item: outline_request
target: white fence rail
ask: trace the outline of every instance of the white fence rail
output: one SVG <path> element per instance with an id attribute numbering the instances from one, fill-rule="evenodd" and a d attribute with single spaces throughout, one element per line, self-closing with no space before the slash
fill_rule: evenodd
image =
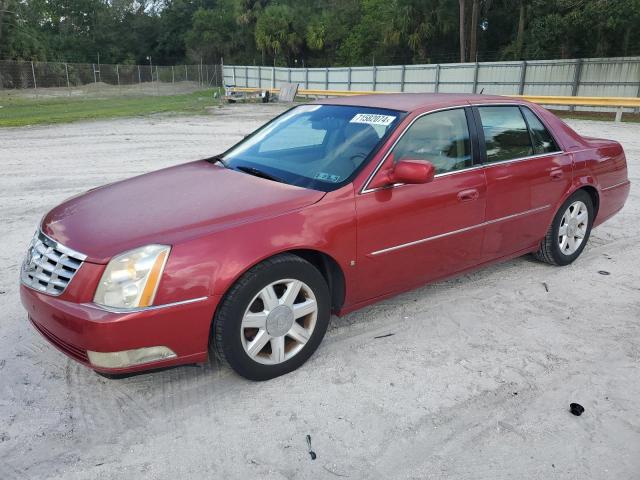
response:
<path id="1" fill-rule="evenodd" d="M 537 95 L 607 97 L 640 97 L 640 57 L 622 57 L 561 60 L 542 60 L 522 61 L 386 66 L 318 68 L 292 68 L 224 65 L 224 84 L 242 87 L 277 88 L 284 82 L 298 83 L 304 89 L 413 92 L 476 93 L 507 95 Z M 608 107 L 579 107 L 580 109 L 601 110 Z"/>

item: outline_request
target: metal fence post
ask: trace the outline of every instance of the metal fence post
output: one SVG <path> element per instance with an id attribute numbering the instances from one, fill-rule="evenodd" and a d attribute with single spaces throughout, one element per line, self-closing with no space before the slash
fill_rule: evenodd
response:
<path id="1" fill-rule="evenodd" d="M 640 98 L 640 69 L 638 72 L 638 79 L 639 77 L 638 84 L 638 94 L 635 96 L 639 98 Z M 640 108 L 636 108 L 638 107 L 634 108 L 633 112 L 636 113 L 640 112 Z"/>
<path id="2" fill-rule="evenodd" d="M 188 69 L 186 64 L 184 65 L 185 73 L 185 81 L 188 81 Z"/>
<path id="3" fill-rule="evenodd" d="M 141 84 L 141 78 L 140 65 L 137 66 L 138 73 L 139 85 Z"/>
<path id="4" fill-rule="evenodd" d="M 373 65 L 372 70 L 372 74 L 373 78 L 372 83 L 373 81 L 372 88 L 373 86 L 372 90 L 375 91 L 376 91 L 377 85 L 377 66 L 375 65 Z"/>
<path id="5" fill-rule="evenodd" d="M 174 66 L 171 67 L 172 73 L 172 84 L 175 84 L 175 71 Z"/>
<path id="6" fill-rule="evenodd" d="M 615 118 L 615 122 L 618 123 L 622 122 L 623 107 L 618 107 L 616 110 Z"/>
<path id="7" fill-rule="evenodd" d="M 521 66 L 520 79 L 518 95 L 523 95 L 524 93 L 526 77 L 527 66 L 527 62 L 526 61 L 522 61 Z"/>
<path id="8" fill-rule="evenodd" d="M 305 68 L 305 89 L 309 89 L 309 69 L 307 68 Z"/>
<path id="9" fill-rule="evenodd" d="M 120 86 L 120 82 L 119 71 L 119 67 L 117 63 L 116 66 L 116 70 L 117 82 L 119 88 Z"/>
<path id="10" fill-rule="evenodd" d="M 572 91 L 571 96 L 576 96 L 578 92 L 580 84 L 581 73 L 582 71 L 583 59 L 577 59 L 575 66 L 574 77 L 572 85 Z M 571 106 L 569 110 L 571 111 L 575 111 L 575 106 Z"/>
<path id="11" fill-rule="evenodd" d="M 402 64 L 401 69 L 400 89 L 401 93 L 405 91 L 405 74 L 406 66 Z"/>
<path id="12" fill-rule="evenodd" d="M 474 74 L 473 87 L 473 92 L 474 94 L 477 93 L 478 80 L 479 62 L 476 61 L 475 64 Z"/>
<path id="13" fill-rule="evenodd" d="M 272 89 L 275 89 L 275 66 L 272 66 L 271 69 L 271 81 Z M 235 77 L 234 75 L 234 79 L 235 81 Z"/>
<path id="14" fill-rule="evenodd" d="M 37 89 L 37 84 L 35 72 L 33 61 L 31 63 L 32 74 L 34 85 L 34 89 L 38 90 Z"/>
<path id="15" fill-rule="evenodd" d="M 328 90 L 329 88 L 329 68 L 327 67 L 325 67 L 325 90 Z"/>
<path id="16" fill-rule="evenodd" d="M 439 91 L 440 79 L 440 68 L 441 68 L 440 64 L 436 64 L 435 80 L 434 91 L 436 93 L 440 92 Z"/>
<path id="17" fill-rule="evenodd" d="M 65 70 L 67 86 L 68 90 L 68 94 L 71 95 L 70 85 L 68 69 L 68 65 L 65 61 Z"/>
<path id="18" fill-rule="evenodd" d="M 352 68 L 350 65 L 348 68 L 348 75 L 347 79 L 348 89 L 350 92 L 352 88 Z"/>
<path id="19" fill-rule="evenodd" d="M 262 71 L 261 66 L 258 66 L 258 87 L 261 88 L 262 88 Z"/>
<path id="20" fill-rule="evenodd" d="M 291 83 L 292 72 L 291 71 L 291 67 L 288 67 L 288 83 Z"/>
<path id="21" fill-rule="evenodd" d="M 249 87 L 248 67 L 249 66 L 245 66 L 245 87 Z"/>
<path id="22" fill-rule="evenodd" d="M 92 64 L 94 80 L 94 83 L 97 83 L 96 72 L 95 64 Z"/>

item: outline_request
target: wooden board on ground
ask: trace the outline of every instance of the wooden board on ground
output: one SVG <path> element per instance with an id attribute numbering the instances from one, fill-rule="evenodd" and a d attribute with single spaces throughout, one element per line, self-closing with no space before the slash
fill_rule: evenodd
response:
<path id="1" fill-rule="evenodd" d="M 280 85 L 280 90 L 278 96 L 278 102 L 293 102 L 298 90 L 299 84 L 295 83 L 284 83 Z"/>

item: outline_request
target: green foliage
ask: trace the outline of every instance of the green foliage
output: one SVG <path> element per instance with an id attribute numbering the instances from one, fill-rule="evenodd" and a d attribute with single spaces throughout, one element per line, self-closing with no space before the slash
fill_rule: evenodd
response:
<path id="1" fill-rule="evenodd" d="M 60 123 L 65 123 L 82 120 L 135 116 L 143 116 L 158 113 L 166 113 L 171 112 L 196 114 L 205 112 L 206 107 L 214 106 L 218 103 L 213 97 L 214 90 L 204 90 L 187 94 L 160 96 L 156 96 L 101 98 L 68 98 L 64 97 L 43 99 L 32 99 L 21 97 L 0 96 L 0 103 L 3 107 L 0 111 L 0 127 Z"/>
<path id="2" fill-rule="evenodd" d="M 459 0 L 55 0 L 0 0 L 0 59 L 57 60 L 97 63 L 99 54 L 101 63 L 146 63 L 149 55 L 154 64 L 174 64 L 186 62 L 219 62 L 223 56 L 226 63 L 309 66 L 386 64 L 457 61 L 459 57 Z M 480 21 L 488 21 L 487 31 L 470 26 L 472 0 L 466 3 L 464 37 L 469 48 L 471 31 L 477 31 L 478 56 L 479 60 L 635 55 L 640 54 L 640 0 L 477 0 Z"/>

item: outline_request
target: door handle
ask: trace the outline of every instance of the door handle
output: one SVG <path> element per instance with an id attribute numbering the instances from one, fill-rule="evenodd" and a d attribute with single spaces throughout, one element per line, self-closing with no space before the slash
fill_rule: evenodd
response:
<path id="1" fill-rule="evenodd" d="M 462 202 L 466 201 L 470 201 L 477 200 L 479 197 L 479 191 L 476 189 L 467 189 L 469 190 L 464 190 L 459 192 L 457 195 L 458 200 Z"/>
<path id="2" fill-rule="evenodd" d="M 562 170 L 558 169 L 556 170 L 552 170 L 550 173 L 550 177 L 554 180 L 559 180 L 563 178 L 564 176 L 564 174 Z"/>

